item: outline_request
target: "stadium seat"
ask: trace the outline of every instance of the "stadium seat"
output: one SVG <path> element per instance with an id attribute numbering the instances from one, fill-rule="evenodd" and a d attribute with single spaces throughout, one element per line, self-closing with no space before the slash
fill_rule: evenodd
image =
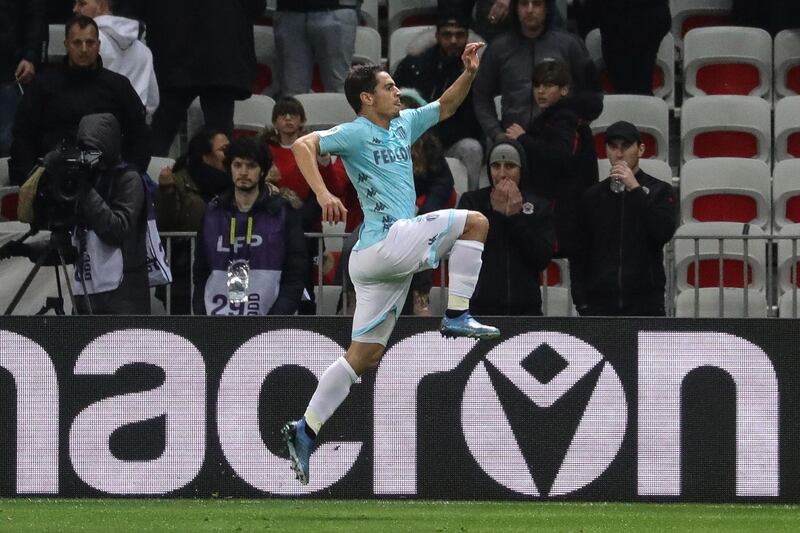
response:
<path id="1" fill-rule="evenodd" d="M 781 30 L 775 37 L 773 52 L 774 78 L 774 96 L 776 100 L 786 97 L 800 94 L 800 29 Z"/>
<path id="2" fill-rule="evenodd" d="M 692 159 L 681 168 L 680 197 L 681 214 L 683 222 L 738 222 L 754 224 L 766 230 L 770 222 L 770 197 L 771 179 L 769 167 L 763 161 L 737 158 Z"/>
<path id="3" fill-rule="evenodd" d="M 774 159 L 776 163 L 789 158 L 800 158 L 800 96 L 788 96 L 776 102 L 775 109 L 774 140 Z"/>
<path id="4" fill-rule="evenodd" d="M 381 37 L 377 30 L 369 27 L 363 27 L 359 26 L 356 31 L 355 50 L 352 60 L 352 64 L 366 64 L 377 65 L 381 63 L 381 45 L 382 47 Z"/>
<path id="5" fill-rule="evenodd" d="M 676 299 L 676 318 L 714 318 L 718 317 L 731 318 L 763 318 L 767 317 L 768 304 L 764 291 L 749 289 L 748 290 L 725 288 L 721 291 L 717 288 L 702 288 L 697 290 L 687 290 L 680 293 Z M 697 311 L 695 307 L 696 298 L 698 306 Z M 745 307 L 745 297 L 748 301 Z M 719 304 L 722 297 L 722 305 Z"/>
<path id="6" fill-rule="evenodd" d="M 53 64 L 57 64 L 61 63 L 66 55 L 66 51 L 64 43 L 65 39 L 65 24 L 50 24 L 48 27 L 49 38 L 47 51 L 48 63 Z"/>
<path id="7" fill-rule="evenodd" d="M 355 113 L 347 101 L 344 93 L 307 93 L 307 94 L 294 95 L 302 104 L 305 110 L 307 119 L 306 128 L 310 130 L 323 130 L 339 124 L 353 120 L 357 117 Z"/>
<path id="8" fill-rule="evenodd" d="M 646 173 L 673 186 L 675 179 L 671 167 L 666 162 L 659 159 L 639 159 L 639 167 Z M 611 165 L 608 158 L 598 159 L 598 174 L 601 181 L 608 177 L 610 174 Z"/>
<path id="9" fill-rule="evenodd" d="M 541 291 L 542 305 L 542 311 L 545 316 L 566 317 L 577 316 L 577 312 L 572 302 L 569 288 L 565 287 L 542 287 Z"/>
<path id="10" fill-rule="evenodd" d="M 634 124 L 639 128 L 645 148 L 644 158 L 655 158 L 665 161 L 669 161 L 669 111 L 668 104 L 663 100 L 657 97 L 637 95 L 607 95 L 604 99 L 603 110 L 600 116 L 591 123 L 598 158 L 606 158 L 605 138 L 604 131 L 612 124 L 621 120 L 625 120 Z"/>
<path id="11" fill-rule="evenodd" d="M 19 186 L 6 186 L 4 187 L 0 187 L 0 221 L 16 221 L 18 218 L 17 209 L 19 198 Z"/>
<path id="12" fill-rule="evenodd" d="M 670 0 L 670 10 L 672 17 L 672 33 L 675 38 L 676 47 L 680 50 L 683 46 L 683 37 L 691 30 L 695 28 L 726 25 L 730 25 L 733 0 Z"/>
<path id="13" fill-rule="evenodd" d="M 718 157 L 735 157 L 759 159 L 769 164 L 771 160 L 771 105 L 764 99 L 750 96 L 726 95 L 724 96 L 701 96 L 690 98 L 683 103 L 681 118 L 681 136 L 682 158 L 684 162 L 697 158 Z"/>
<path id="14" fill-rule="evenodd" d="M 778 314 L 780 318 L 800 318 L 800 291 L 796 292 L 789 292 L 778 297 Z"/>
<path id="15" fill-rule="evenodd" d="M 275 59 L 274 31 L 272 27 L 256 25 L 254 28 L 254 37 L 256 61 L 257 65 L 256 79 L 252 88 L 253 94 L 266 94 L 273 95 L 278 93 Z"/>
<path id="16" fill-rule="evenodd" d="M 10 158 L 8 157 L 2 157 L 0 160 L 0 187 L 8 186 L 10 182 L 9 173 L 8 162 Z"/>
<path id="17" fill-rule="evenodd" d="M 401 27 L 431 25 L 436 23 L 438 0 L 392 0 L 387 2 L 388 12 L 388 32 L 390 36 L 396 30 Z"/>
<path id="18" fill-rule="evenodd" d="M 774 229 L 778 230 L 789 224 L 800 223 L 800 159 L 787 159 L 776 164 L 773 173 L 772 186 L 773 184 L 772 202 Z"/>
<path id="19" fill-rule="evenodd" d="M 766 273 L 765 247 L 767 236 L 758 226 L 731 222 L 683 223 L 675 233 L 675 242 L 676 287 L 679 292 L 690 289 L 699 284 L 699 288 L 712 287 L 719 287 L 721 281 L 724 287 L 741 288 L 745 286 L 752 289 L 764 290 Z M 748 235 L 765 237 L 746 239 L 740 237 Z M 722 266 L 722 276 L 720 276 L 720 262 Z M 695 275 L 696 267 L 699 271 L 699 275 Z"/>
<path id="20" fill-rule="evenodd" d="M 175 160 L 171 158 L 167 157 L 162 157 L 152 156 L 150 162 L 148 166 L 147 173 L 152 181 L 157 184 L 159 175 L 161 171 L 164 167 L 168 167 L 172 168 L 175 164 Z"/>
<path id="21" fill-rule="evenodd" d="M 674 39 L 671 33 L 667 33 L 660 44 L 653 72 L 652 89 L 654 95 L 666 101 L 670 108 L 674 108 L 675 62 L 675 49 Z M 614 94 L 614 90 L 611 84 L 602 53 L 600 28 L 596 28 L 587 34 L 585 40 L 588 51 L 597 69 L 603 89 L 606 94 Z"/>
<path id="22" fill-rule="evenodd" d="M 468 179 L 466 167 L 462 161 L 457 158 L 451 157 L 447 157 L 446 160 L 454 180 L 454 189 L 458 198 L 465 192 L 468 190 Z"/>
<path id="23" fill-rule="evenodd" d="M 262 132 L 266 125 L 271 124 L 271 118 L 272 112 L 275 102 L 271 97 L 264 95 L 252 95 L 250 98 L 235 102 L 233 122 L 234 122 L 234 136 L 252 136 Z"/>
<path id="24" fill-rule="evenodd" d="M 379 0 L 363 0 L 360 9 L 360 25 L 371 28 L 375 30 L 379 30 Z"/>
<path id="25" fill-rule="evenodd" d="M 568 287 L 570 282 L 568 260 L 563 258 L 553 258 L 549 263 L 546 269 L 538 274 L 538 279 L 540 286 L 559 287 Z M 547 278 L 547 282 L 545 285 L 545 274 Z"/>
<path id="26" fill-rule="evenodd" d="M 685 98 L 697 96 L 730 94 L 761 97 L 771 102 L 772 86 L 772 37 L 764 29 L 724 26 L 719 27 L 699 28 L 691 31 L 684 37 L 683 64 Z"/>
<path id="27" fill-rule="evenodd" d="M 325 250 L 335 252 L 341 252 L 343 244 L 343 237 L 337 236 L 333 236 L 345 233 L 345 229 L 346 225 L 345 222 L 338 222 L 334 223 L 322 222 L 322 233 L 326 235 L 324 238 L 324 244 Z"/>

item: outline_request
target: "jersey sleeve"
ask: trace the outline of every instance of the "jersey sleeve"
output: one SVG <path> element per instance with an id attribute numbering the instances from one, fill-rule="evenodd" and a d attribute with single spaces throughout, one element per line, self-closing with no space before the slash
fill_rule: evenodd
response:
<path id="1" fill-rule="evenodd" d="M 320 153 L 323 154 L 349 155 L 359 149 L 359 140 L 364 138 L 360 135 L 362 127 L 356 123 L 350 122 L 335 126 L 327 130 L 319 131 L 315 132 L 319 138 Z"/>
<path id="2" fill-rule="evenodd" d="M 401 117 L 406 124 L 409 137 L 409 143 L 412 144 L 427 130 L 438 123 L 440 119 L 440 105 L 438 101 L 434 101 L 420 108 L 401 111 Z"/>

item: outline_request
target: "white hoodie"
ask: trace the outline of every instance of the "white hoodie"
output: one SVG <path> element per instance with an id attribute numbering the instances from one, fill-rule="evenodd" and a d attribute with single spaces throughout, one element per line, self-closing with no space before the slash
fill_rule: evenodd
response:
<path id="1" fill-rule="evenodd" d="M 159 92 L 153 65 L 152 53 L 146 45 L 138 39 L 139 35 L 139 22 L 132 19 L 110 15 L 102 15 L 94 19 L 100 29 L 100 53 L 104 67 L 128 78 L 146 108 L 148 118 L 152 116 L 159 103 Z"/>

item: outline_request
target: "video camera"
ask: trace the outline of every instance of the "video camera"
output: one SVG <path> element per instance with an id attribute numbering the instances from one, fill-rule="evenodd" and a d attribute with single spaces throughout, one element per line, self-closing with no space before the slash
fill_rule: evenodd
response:
<path id="1" fill-rule="evenodd" d="M 102 152 L 94 150 L 84 150 L 73 144 L 62 143 L 59 149 L 47 154 L 42 162 L 45 170 L 40 179 L 34 204 L 34 220 L 31 227 L 50 230 L 64 229 L 71 230 L 77 224 L 77 207 L 79 202 L 94 184 L 101 169 Z"/>

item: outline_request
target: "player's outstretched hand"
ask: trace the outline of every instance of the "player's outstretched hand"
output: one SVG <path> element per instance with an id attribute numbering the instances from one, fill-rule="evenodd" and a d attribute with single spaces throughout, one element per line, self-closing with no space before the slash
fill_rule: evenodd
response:
<path id="1" fill-rule="evenodd" d="M 462 57 L 466 72 L 467 71 L 474 74 L 479 69 L 480 59 L 477 53 L 479 49 L 486 45 L 482 42 L 475 42 L 473 43 L 468 43 L 465 47 Z"/>
<path id="2" fill-rule="evenodd" d="M 327 195 L 317 198 L 317 199 L 322 211 L 322 221 L 334 223 L 346 220 L 347 209 L 344 206 L 340 199 L 329 193 Z"/>

